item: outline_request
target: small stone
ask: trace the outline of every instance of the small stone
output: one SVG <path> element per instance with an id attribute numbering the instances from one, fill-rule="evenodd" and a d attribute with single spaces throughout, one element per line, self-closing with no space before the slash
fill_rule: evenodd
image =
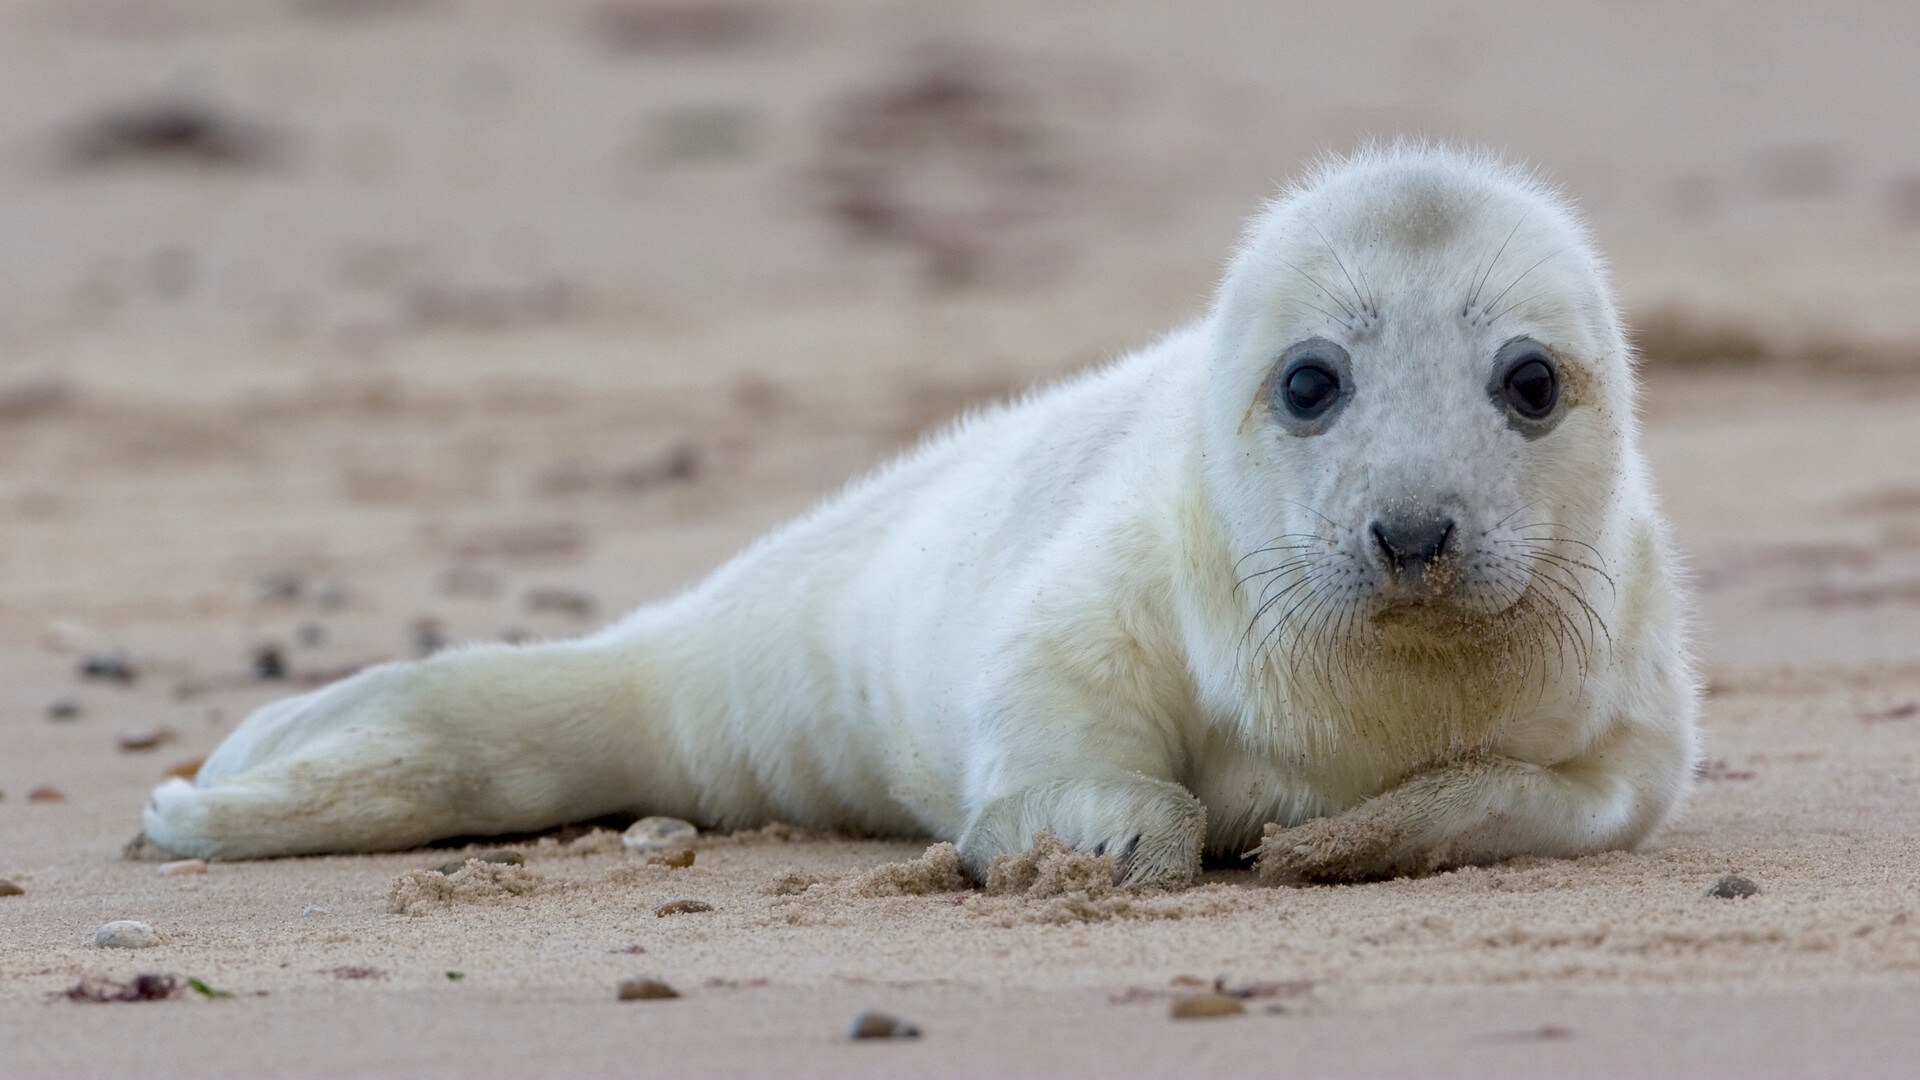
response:
<path id="1" fill-rule="evenodd" d="M 287 668 L 282 654 L 278 647 L 266 644 L 255 651 L 252 659 L 251 674 L 257 680 L 265 681 L 280 680 L 287 678 Z"/>
<path id="2" fill-rule="evenodd" d="M 1760 891 L 1758 886 L 1750 880 L 1736 875 L 1727 875 L 1720 878 L 1708 891 L 1709 896 L 1721 899 L 1742 899 L 1755 895 Z"/>
<path id="3" fill-rule="evenodd" d="M 450 596 L 465 596 L 487 598 L 498 594 L 501 584 L 499 575 L 481 568 L 465 564 L 458 564 L 443 572 L 438 585 L 443 593 Z"/>
<path id="4" fill-rule="evenodd" d="M 851 1023 L 848 1034 L 852 1039 L 918 1038 L 921 1033 L 916 1026 L 892 1015 L 875 1010 L 868 1010 L 857 1015 Z"/>
<path id="5" fill-rule="evenodd" d="M 618 981 L 616 992 L 617 1000 L 623 1001 L 636 1000 L 654 1000 L 678 998 L 680 994 L 667 984 L 655 979 L 639 977 L 626 977 Z"/>
<path id="6" fill-rule="evenodd" d="M 314 603 L 321 611 L 335 611 L 345 607 L 349 599 L 349 591 L 342 582 L 325 582 L 317 587 L 313 596 Z"/>
<path id="7" fill-rule="evenodd" d="M 131 684 L 137 678 L 137 671 L 130 657 L 123 652 L 91 653 L 82 659 L 79 669 L 80 678 Z"/>
<path id="8" fill-rule="evenodd" d="M 325 627 L 318 623 L 309 622 L 301 624 L 295 628 L 294 639 L 296 644 L 304 648 L 314 648 L 324 644 L 327 638 L 327 632 Z"/>
<path id="9" fill-rule="evenodd" d="M 156 867 L 156 873 L 165 876 L 205 875 L 208 871 L 208 865 L 205 860 L 197 858 L 189 858 L 162 863 Z"/>
<path id="10" fill-rule="evenodd" d="M 693 825 L 682 820 L 666 817 L 646 817 L 635 822 L 622 834 L 622 843 L 630 850 L 638 852 L 654 851 L 692 846 L 697 839 L 698 831 Z"/>
<path id="11" fill-rule="evenodd" d="M 674 868 L 686 868 L 694 865 L 696 852 L 689 848 L 669 848 L 647 854 L 645 862 L 649 865 L 658 865 Z"/>
<path id="12" fill-rule="evenodd" d="M 524 605 L 529 612 L 539 613 L 543 612 L 561 614 L 580 619 L 590 618 L 595 610 L 595 601 L 593 597 L 581 591 L 555 587 L 543 587 L 530 590 L 525 594 Z"/>
<path id="13" fill-rule="evenodd" d="M 163 726 L 157 726 L 146 730 L 122 733 L 118 739 L 118 745 L 121 750 L 127 752 L 143 752 L 152 750 L 174 739 L 174 731 Z"/>
<path id="14" fill-rule="evenodd" d="M 1245 1010 L 1244 1003 L 1238 997 L 1216 992 L 1182 995 L 1171 1004 L 1170 1015 L 1176 1019 L 1215 1018 L 1242 1014 Z"/>
<path id="15" fill-rule="evenodd" d="M 266 575 L 258 579 L 255 584 L 257 601 L 264 603 L 291 603 L 300 600 L 305 590 L 305 580 L 298 572 L 279 572 Z"/>
<path id="16" fill-rule="evenodd" d="M 445 863 L 435 869 L 440 873 L 450 875 L 464 869 L 469 861 L 508 865 L 524 865 L 524 856 L 518 852 L 509 850 L 496 850 L 479 853 Z"/>
<path id="17" fill-rule="evenodd" d="M 77 719 L 82 715 L 84 710 L 79 703 L 70 699 L 62 699 L 52 702 L 47 706 L 46 715 L 49 720 L 58 721 L 67 721 Z"/>
<path id="18" fill-rule="evenodd" d="M 681 914 L 710 912 L 714 910 L 712 905 L 703 901 L 687 899 L 681 899 L 664 903 L 655 908 L 653 914 L 657 917 Z"/>
<path id="19" fill-rule="evenodd" d="M 24 895 L 25 891 L 21 886 L 7 879 L 0 879 L 0 897 L 16 896 Z"/>
<path id="20" fill-rule="evenodd" d="M 196 778 L 199 771 L 206 759 L 202 756 L 179 761 L 168 767 L 162 775 L 166 778 L 177 778 L 192 781 Z"/>
<path id="21" fill-rule="evenodd" d="M 416 655 L 421 658 L 429 657 L 445 648 L 447 644 L 441 625 L 437 620 L 430 618 L 420 618 L 413 623 L 411 629 L 412 643 Z"/>
<path id="22" fill-rule="evenodd" d="M 151 947 L 158 944 L 157 934 L 149 924 L 133 920 L 117 920 L 105 924 L 97 930 L 94 939 L 95 947 L 135 949 Z"/>
<path id="23" fill-rule="evenodd" d="M 321 906 L 308 904 L 304 906 L 300 914 L 300 918 L 310 918 L 329 914 L 329 909 Z"/>
<path id="24" fill-rule="evenodd" d="M 28 791 L 28 798 L 30 802 L 64 802 L 67 797 L 63 790 L 53 785 L 38 785 Z"/>

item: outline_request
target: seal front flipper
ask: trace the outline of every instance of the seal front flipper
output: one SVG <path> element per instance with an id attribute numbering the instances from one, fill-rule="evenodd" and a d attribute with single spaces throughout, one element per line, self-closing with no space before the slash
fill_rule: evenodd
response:
<path id="1" fill-rule="evenodd" d="M 1693 754 L 1687 730 L 1672 726 L 1643 724 L 1622 720 L 1584 752 L 1557 764 L 1542 765 L 1493 754 L 1479 754 L 1421 773 L 1339 815 L 1294 825 L 1269 824 L 1258 848 L 1256 869 L 1263 880 L 1275 884 L 1370 880 L 1494 862 L 1522 855 L 1569 858 L 1636 845 L 1660 820 L 1690 782 Z"/>
<path id="2" fill-rule="evenodd" d="M 987 804 L 974 818 L 957 843 L 965 867 L 976 880 L 984 881 L 994 857 L 1027 851 L 1040 833 L 1050 833 L 1075 850 L 1115 856 L 1121 885 L 1176 887 L 1189 884 L 1199 869 L 1206 808 L 1180 785 L 1136 774 L 1090 778 L 1061 778 L 1038 783 Z"/>

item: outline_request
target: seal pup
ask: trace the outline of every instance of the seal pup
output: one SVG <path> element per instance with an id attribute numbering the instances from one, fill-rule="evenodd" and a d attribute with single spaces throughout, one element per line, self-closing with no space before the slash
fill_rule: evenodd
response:
<path id="1" fill-rule="evenodd" d="M 480 645 L 375 669 L 251 714 L 197 773 L 155 789 L 143 825 L 153 843 L 182 854 L 221 859 L 406 848 L 447 836 L 527 831 L 616 812 L 666 814 L 725 829 L 769 821 L 953 839 L 972 874 L 1048 831 L 1075 849 L 1112 854 L 1130 884 L 1189 882 L 1204 853 L 1257 853 L 1269 881 L 1360 879 L 1531 855 L 1572 856 L 1636 844 L 1675 806 L 1693 769 L 1697 684 L 1684 632 L 1685 597 L 1636 439 L 1633 360 L 1602 264 L 1567 204 L 1528 174 L 1481 155 L 1402 144 L 1327 163 L 1254 219 L 1206 318 L 1114 363 L 964 420 L 753 545 L 701 583 L 580 640 L 524 646 Z"/>

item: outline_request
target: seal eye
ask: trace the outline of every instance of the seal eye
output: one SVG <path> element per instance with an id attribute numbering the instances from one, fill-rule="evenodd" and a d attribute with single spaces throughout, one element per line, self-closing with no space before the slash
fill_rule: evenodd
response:
<path id="1" fill-rule="evenodd" d="M 1558 364 L 1546 347 L 1530 337 L 1522 336 L 1507 341 L 1496 351 L 1494 369 L 1486 389 L 1495 403 L 1507 412 L 1509 425 L 1530 438 L 1539 437 L 1552 428 L 1562 411 L 1562 381 Z"/>
<path id="2" fill-rule="evenodd" d="M 1547 361 L 1539 357 L 1529 357 L 1509 369 L 1505 382 L 1506 399 L 1516 411 L 1530 419 L 1542 419 L 1551 413 L 1558 400 L 1558 382 L 1555 372 Z"/>
<path id="3" fill-rule="evenodd" d="M 1294 416 L 1303 419 L 1311 419 L 1321 414 L 1334 403 L 1338 396 L 1340 386 L 1338 374 L 1323 366 L 1308 360 L 1290 370 L 1286 376 L 1283 389 L 1284 404 Z"/>
<path id="4" fill-rule="evenodd" d="M 1354 393 L 1350 356 L 1341 345 L 1316 336 L 1294 344 L 1282 353 L 1271 383 L 1272 408 L 1281 425 L 1297 436 L 1310 436 L 1324 431 Z"/>

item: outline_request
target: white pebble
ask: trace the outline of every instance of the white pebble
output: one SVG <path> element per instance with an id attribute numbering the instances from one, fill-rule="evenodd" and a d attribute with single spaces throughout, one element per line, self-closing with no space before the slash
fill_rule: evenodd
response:
<path id="1" fill-rule="evenodd" d="M 191 858 L 162 863 L 156 869 L 157 873 L 166 876 L 176 876 L 206 874 L 208 870 L 208 865 L 203 859 Z"/>
<path id="2" fill-rule="evenodd" d="M 665 817 L 646 817 L 637 821 L 624 832 L 622 839 L 623 845 L 631 851 L 648 852 L 669 848 L 693 846 L 699 831 L 687 821 Z"/>
<path id="3" fill-rule="evenodd" d="M 134 949 L 151 947 L 158 944 L 157 934 L 149 924 L 132 920 L 117 920 L 103 925 L 95 933 L 94 944 L 101 948 L 125 948 Z"/>
<path id="4" fill-rule="evenodd" d="M 321 906 L 309 904 L 305 906 L 301 912 L 301 918 L 310 918 L 316 916 L 329 914 L 329 909 Z"/>

